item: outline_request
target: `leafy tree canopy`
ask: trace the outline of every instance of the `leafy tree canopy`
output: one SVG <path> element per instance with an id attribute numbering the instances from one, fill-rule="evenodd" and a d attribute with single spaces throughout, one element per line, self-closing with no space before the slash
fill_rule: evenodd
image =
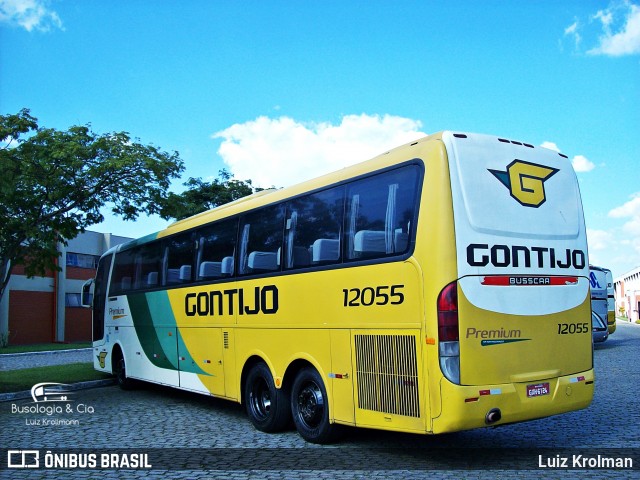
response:
<path id="1" fill-rule="evenodd" d="M 149 214 L 160 213 L 162 201 L 173 178 L 177 178 L 184 168 L 177 152 L 167 153 L 152 145 L 143 145 L 134 140 L 125 131 L 98 135 L 89 126 L 74 126 L 65 131 L 41 127 L 28 109 L 23 109 L 17 115 L 0 115 L 0 299 L 4 292 L 14 264 L 24 264 L 27 276 L 42 275 L 48 270 L 56 269 L 57 252 L 56 243 L 69 241 L 90 226 L 103 221 L 101 209 L 106 206 L 126 220 L 135 220 L 140 213 Z"/>
<path id="2" fill-rule="evenodd" d="M 218 177 L 211 182 L 206 182 L 199 178 L 191 178 L 183 184 L 189 188 L 180 194 L 170 193 L 164 202 L 160 214 L 165 219 L 183 219 L 233 201 L 261 190 L 252 186 L 251 180 L 240 181 L 233 178 L 232 174 L 223 169 L 218 172 Z"/>

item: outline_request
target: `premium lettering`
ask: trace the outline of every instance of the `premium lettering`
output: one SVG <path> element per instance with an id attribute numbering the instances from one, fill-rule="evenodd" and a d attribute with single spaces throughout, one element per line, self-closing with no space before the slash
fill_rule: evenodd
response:
<path id="1" fill-rule="evenodd" d="M 515 338 L 521 338 L 521 330 L 506 330 L 503 328 L 493 330 L 483 329 L 477 329 L 472 327 L 468 327 L 466 333 L 466 338 L 496 339 Z"/>

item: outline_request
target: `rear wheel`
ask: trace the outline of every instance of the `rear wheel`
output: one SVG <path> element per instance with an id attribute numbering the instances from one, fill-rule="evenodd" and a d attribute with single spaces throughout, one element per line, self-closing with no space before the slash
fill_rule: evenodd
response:
<path id="1" fill-rule="evenodd" d="M 276 388 L 270 371 L 267 365 L 263 363 L 258 363 L 252 367 L 248 375 L 245 385 L 244 394 L 246 410 L 250 420 L 257 429 L 264 432 L 271 433 L 281 431 L 287 427 L 291 417 L 288 394 L 285 390 Z"/>
<path id="2" fill-rule="evenodd" d="M 308 442 L 321 444 L 333 442 L 340 435 L 340 426 L 329 422 L 328 398 L 324 384 L 320 375 L 314 368 L 307 367 L 298 372 L 292 388 L 291 407 L 294 423 L 299 434 Z"/>

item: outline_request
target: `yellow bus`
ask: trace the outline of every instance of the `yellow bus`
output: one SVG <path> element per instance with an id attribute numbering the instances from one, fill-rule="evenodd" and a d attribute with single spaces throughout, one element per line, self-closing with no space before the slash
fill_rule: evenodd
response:
<path id="1" fill-rule="evenodd" d="M 505 138 L 467 133 L 440 132 L 356 165 L 286 189 L 264 191 L 171 225 L 167 229 L 112 249 L 101 258 L 92 292 L 94 368 L 114 374 L 124 389 L 137 379 L 242 402 L 254 427 L 266 432 L 282 431 L 292 420 L 301 436 L 309 442 L 330 443 L 342 425 L 407 432 L 435 434 L 523 421 L 584 408 L 591 403 L 594 386 L 587 243 L 579 189 L 571 164 L 564 154 Z"/>

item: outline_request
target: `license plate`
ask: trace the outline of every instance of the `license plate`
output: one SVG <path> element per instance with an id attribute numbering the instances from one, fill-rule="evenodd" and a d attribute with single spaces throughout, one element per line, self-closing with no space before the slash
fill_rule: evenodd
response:
<path id="1" fill-rule="evenodd" d="M 550 383 L 539 383 L 541 384 L 527 385 L 527 397 L 535 397 L 544 395 L 548 395 L 550 392 Z"/>

